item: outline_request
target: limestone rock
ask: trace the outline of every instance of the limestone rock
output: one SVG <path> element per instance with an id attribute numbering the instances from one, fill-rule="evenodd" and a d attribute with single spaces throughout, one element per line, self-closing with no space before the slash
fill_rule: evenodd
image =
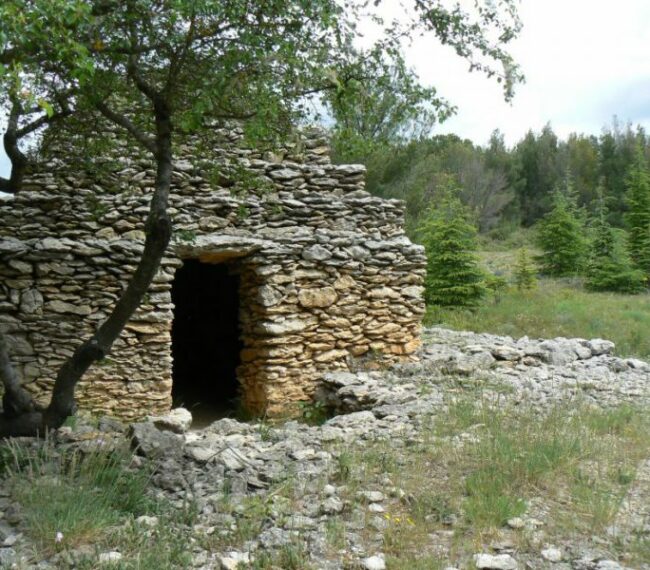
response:
<path id="1" fill-rule="evenodd" d="M 152 416 L 149 420 L 159 429 L 165 431 L 170 431 L 175 433 L 182 434 L 188 431 L 192 423 L 192 415 L 187 409 L 180 407 L 172 410 L 167 414 L 160 416 Z"/>
<path id="2" fill-rule="evenodd" d="M 123 556 L 120 552 L 113 551 L 108 552 L 100 553 L 98 560 L 100 564 L 105 565 L 110 565 L 115 564 L 122 560 Z"/>
<path id="3" fill-rule="evenodd" d="M 591 351 L 594 356 L 610 354 L 614 351 L 615 347 L 614 343 L 610 341 L 601 339 L 592 339 L 587 342 L 587 346 Z"/>
<path id="4" fill-rule="evenodd" d="M 21 296 L 21 303 L 20 308 L 24 313 L 29 314 L 39 313 L 43 306 L 43 295 L 36 289 L 28 289 L 23 292 Z"/>
<path id="5" fill-rule="evenodd" d="M 304 289 L 300 290 L 298 294 L 298 300 L 303 307 L 312 308 L 324 308 L 332 305 L 338 300 L 338 295 L 333 287 L 322 287 L 324 288 Z"/>
<path id="6" fill-rule="evenodd" d="M 320 245 L 317 244 L 304 250 L 302 254 L 303 258 L 309 261 L 324 261 L 329 259 L 332 257 L 332 253 L 327 249 Z"/>
<path id="7" fill-rule="evenodd" d="M 541 553 L 542 558 L 550 562 L 556 563 L 562 561 L 562 551 L 555 547 L 549 547 L 542 550 Z"/>
<path id="8" fill-rule="evenodd" d="M 369 557 L 362 560 L 362 567 L 366 570 L 385 570 L 386 566 L 385 561 L 383 555 L 375 555 L 370 557 Z"/>
<path id="9" fill-rule="evenodd" d="M 130 426 L 130 433 L 134 447 L 138 452 L 146 457 L 153 459 L 178 455 L 181 451 L 182 439 L 179 435 L 166 431 L 161 431 L 155 427 L 153 423 L 149 422 L 142 422 Z"/>
<path id="10" fill-rule="evenodd" d="M 486 554 L 476 554 L 474 557 L 475 564 L 478 569 L 498 570 L 517 570 L 518 566 L 516 560 L 508 554 L 500 554 L 496 555 Z"/>

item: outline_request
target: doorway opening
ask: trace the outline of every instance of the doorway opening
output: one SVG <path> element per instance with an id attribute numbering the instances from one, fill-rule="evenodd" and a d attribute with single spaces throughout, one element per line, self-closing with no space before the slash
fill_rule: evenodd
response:
<path id="1" fill-rule="evenodd" d="M 241 342 L 239 319 L 239 276 L 231 273 L 227 264 L 211 264 L 189 259 L 177 270 L 172 286 L 172 300 L 175 306 L 172 327 L 173 382 L 172 393 L 173 405 L 186 407 L 194 417 L 193 426 L 204 425 L 232 413 L 237 408 L 240 386 L 235 372 L 240 363 Z"/>

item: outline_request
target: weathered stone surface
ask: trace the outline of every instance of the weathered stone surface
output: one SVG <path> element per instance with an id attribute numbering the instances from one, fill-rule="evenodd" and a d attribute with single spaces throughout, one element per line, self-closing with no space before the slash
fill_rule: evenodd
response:
<path id="1" fill-rule="evenodd" d="M 183 408 L 175 408 L 168 413 L 162 416 L 154 416 L 149 419 L 159 429 L 181 434 L 188 431 L 192 423 L 192 416 L 190 412 Z"/>
<path id="2" fill-rule="evenodd" d="M 33 314 L 41 311 L 43 304 L 43 296 L 37 289 L 29 289 L 22 292 L 21 297 L 21 303 L 20 308 L 23 313 L 28 314 Z"/>
<path id="3" fill-rule="evenodd" d="M 474 556 L 475 565 L 479 569 L 502 570 L 517 570 L 518 566 L 516 560 L 508 554 L 500 554 L 496 555 L 486 554 L 478 554 Z"/>
<path id="4" fill-rule="evenodd" d="M 78 305 L 57 300 L 47 303 L 48 309 L 49 309 L 56 313 L 69 313 L 81 316 L 86 316 L 91 314 L 92 310 L 90 306 L 86 305 Z"/>
<path id="5" fill-rule="evenodd" d="M 150 421 L 131 425 L 131 435 L 134 446 L 139 453 L 149 458 L 156 459 L 167 457 L 172 457 L 180 453 L 182 444 L 182 440 L 179 435 L 165 431 L 161 431 Z"/>
<path id="6" fill-rule="evenodd" d="M 374 197 L 364 190 L 364 167 L 357 165 L 333 165 L 329 160 L 326 137 L 321 133 L 304 134 L 304 141 L 292 151 L 263 152 L 244 147 L 242 130 L 235 126 L 215 129 L 215 143 L 196 155 L 189 144 L 179 149 L 175 162 L 169 208 L 176 232 L 143 304 L 121 334 L 113 354 L 90 369 L 77 389 L 79 406 L 131 420 L 164 415 L 171 406 L 172 369 L 171 336 L 174 308 L 170 294 L 177 269 L 188 259 L 225 266 L 239 281 L 239 327 L 243 349 L 237 374 L 245 407 L 257 414 L 283 413 L 310 398 L 326 371 L 349 368 L 355 357 L 371 354 L 377 366 L 412 359 L 419 342 L 425 258 L 423 248 L 410 243 L 403 230 L 404 211 L 402 202 Z M 123 146 L 116 153 L 120 168 L 99 177 L 73 158 L 86 150 L 62 132 L 65 144 L 50 144 L 41 169 L 26 176 L 26 189 L 0 205 L 0 315 L 19 365 L 18 370 L 40 400 L 44 400 L 62 362 L 107 319 L 136 267 L 143 250 L 145 222 L 156 169 L 136 149 Z M 197 462 L 211 455 L 195 451 Z"/>
<path id="7" fill-rule="evenodd" d="M 324 247 L 318 244 L 315 245 L 304 250 L 302 254 L 303 258 L 309 261 L 322 261 L 330 259 L 332 257 L 332 253 Z"/>
<path id="8" fill-rule="evenodd" d="M 338 300 L 338 295 L 333 287 L 323 287 L 325 288 L 303 289 L 298 293 L 298 298 L 301 305 L 308 308 L 324 308 L 332 305 Z"/>

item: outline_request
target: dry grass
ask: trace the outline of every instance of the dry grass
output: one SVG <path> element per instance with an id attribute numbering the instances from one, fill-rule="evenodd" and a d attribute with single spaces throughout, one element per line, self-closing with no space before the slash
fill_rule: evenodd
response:
<path id="1" fill-rule="evenodd" d="M 604 534 L 634 476 L 638 462 L 650 454 L 650 422 L 645 411 L 626 407 L 605 411 L 576 406 L 558 408 L 541 418 L 534 409 L 489 409 L 468 396 L 451 405 L 448 415 L 433 422 L 418 444 L 410 446 L 395 441 L 378 443 L 349 457 L 347 467 L 351 501 L 357 488 L 373 488 L 380 480 L 399 489 L 383 517 L 387 522 L 383 546 L 389 568 L 434 568 L 469 563 L 472 554 L 506 536 L 525 549 L 532 537 L 529 530 L 510 530 L 505 523 L 514 517 L 543 517 L 546 540 L 562 542 L 567 536 L 577 536 L 588 542 L 594 533 Z M 643 556 L 643 544 L 637 550 Z"/>

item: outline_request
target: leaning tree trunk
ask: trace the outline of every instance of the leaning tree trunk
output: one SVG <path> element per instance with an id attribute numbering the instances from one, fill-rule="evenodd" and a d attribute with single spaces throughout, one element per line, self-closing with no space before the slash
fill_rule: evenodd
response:
<path id="1" fill-rule="evenodd" d="M 141 302 L 156 274 L 171 237 L 171 224 L 167 211 L 172 172 L 172 153 L 171 144 L 172 132 L 171 115 L 165 101 L 155 101 L 156 129 L 155 155 L 157 166 L 155 186 L 145 227 L 146 238 L 141 259 L 126 289 L 116 304 L 108 318 L 89 339 L 84 342 L 63 365 L 57 374 L 50 404 L 43 413 L 30 411 L 17 395 L 26 393 L 20 386 L 8 359 L 5 345 L 0 334 L 0 365 L 8 366 L 0 368 L 7 398 L 3 412 L 0 416 L 0 438 L 21 435 L 34 435 L 46 429 L 54 429 L 61 426 L 67 417 L 75 412 L 75 387 L 91 365 L 108 354 L 113 344 Z M 12 417 L 11 412 L 15 407 L 20 411 Z M 23 392 L 17 391 L 16 386 Z"/>
<path id="2" fill-rule="evenodd" d="M 8 117 L 6 130 L 3 139 L 4 148 L 7 155 L 11 162 L 12 167 L 9 179 L 0 177 L 0 191 L 14 194 L 17 193 L 22 183 L 23 178 L 28 162 L 26 157 L 22 152 L 19 147 L 18 123 L 21 115 L 21 108 L 18 102 L 14 102 Z"/>

